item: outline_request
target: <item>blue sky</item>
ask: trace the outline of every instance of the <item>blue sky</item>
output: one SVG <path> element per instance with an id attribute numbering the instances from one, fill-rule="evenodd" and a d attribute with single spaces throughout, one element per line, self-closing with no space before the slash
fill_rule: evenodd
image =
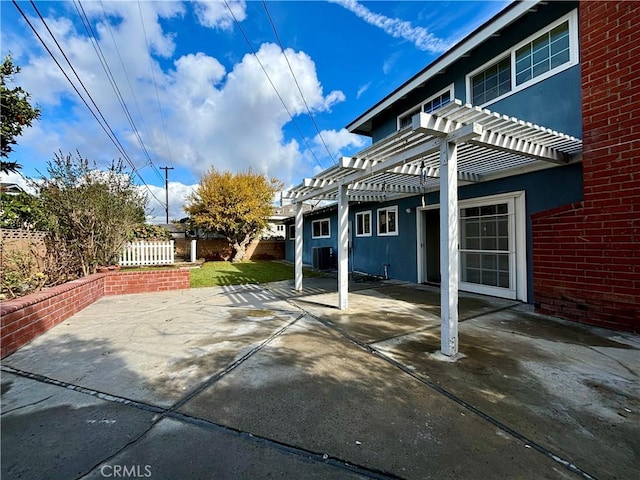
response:
<path id="1" fill-rule="evenodd" d="M 150 220 L 162 220 L 165 209 L 154 198 L 164 201 L 164 173 L 159 167 L 170 166 L 170 218 L 181 218 L 184 199 L 207 169 L 241 171 L 250 168 L 277 178 L 289 187 L 331 165 L 342 155 L 351 155 L 369 144 L 369 139 L 347 133 L 346 125 L 507 5 L 509 1 L 372 1 L 341 0 L 328 2 L 292 1 L 267 1 L 148 2 L 79 0 L 34 2 L 74 69 L 93 99 L 123 148 L 138 173 L 135 182 L 148 184 Z M 22 163 L 24 176 L 36 177 L 56 151 L 79 152 L 100 166 L 123 155 L 110 140 L 43 47 L 12 2 L 1 1 L 1 55 L 11 54 L 22 70 L 16 79 L 42 110 L 42 118 L 24 133 L 10 159 Z M 80 91 L 81 86 L 29 1 L 18 3 Z M 84 11 L 132 122 L 128 119 L 80 16 Z M 1 180 L 23 182 L 20 178 L 5 175 Z"/>

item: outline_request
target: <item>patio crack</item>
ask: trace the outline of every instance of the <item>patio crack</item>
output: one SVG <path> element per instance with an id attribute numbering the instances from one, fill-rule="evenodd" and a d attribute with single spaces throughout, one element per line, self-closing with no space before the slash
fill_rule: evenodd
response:
<path id="1" fill-rule="evenodd" d="M 282 327 L 277 330 L 264 340 L 222 370 L 216 373 L 185 396 L 170 407 L 166 412 L 174 412 L 183 406 L 193 398 L 235 369 L 261 350 L 270 343 L 305 316 L 306 314 L 302 313 Z"/>
<path id="2" fill-rule="evenodd" d="M 46 397 L 44 398 L 34 402 L 14 408 L 9 410 L 3 411 L 0 415 L 1 416 L 14 412 L 21 409 L 36 405 L 52 398 L 54 396 L 53 394 Z"/>
<path id="3" fill-rule="evenodd" d="M 317 321 L 342 336 L 362 349 L 376 356 L 382 360 L 392 365 L 419 382 L 456 403 L 467 410 L 493 425 L 504 432 L 559 464 L 571 472 L 587 480 L 595 480 L 595 477 L 580 468 L 568 460 L 564 459 L 558 454 L 538 443 L 534 441 L 495 418 L 469 403 L 460 397 L 439 385 L 419 375 L 401 363 L 390 357 L 385 354 L 371 345 L 366 343 L 351 335 L 338 326 L 324 319 L 307 312 L 307 316 Z"/>

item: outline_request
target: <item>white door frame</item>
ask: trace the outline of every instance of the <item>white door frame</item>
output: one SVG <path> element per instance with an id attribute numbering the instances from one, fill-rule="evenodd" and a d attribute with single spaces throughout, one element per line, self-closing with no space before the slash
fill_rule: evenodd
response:
<path id="1" fill-rule="evenodd" d="M 459 208 L 465 208 L 482 205 L 512 201 L 514 212 L 509 218 L 513 218 L 513 225 L 510 221 L 510 248 L 515 251 L 513 279 L 516 288 L 509 293 L 508 289 L 485 288 L 485 286 L 460 282 L 459 286 L 460 290 L 496 296 L 496 290 L 505 298 L 511 298 L 527 302 L 527 271 L 526 210 L 525 191 L 515 191 L 502 194 L 485 196 L 459 201 Z M 426 229 L 423 212 L 440 208 L 440 204 L 431 204 L 416 209 L 417 219 L 416 223 L 417 233 L 417 275 L 418 283 L 424 283 L 427 277 L 426 264 Z"/>

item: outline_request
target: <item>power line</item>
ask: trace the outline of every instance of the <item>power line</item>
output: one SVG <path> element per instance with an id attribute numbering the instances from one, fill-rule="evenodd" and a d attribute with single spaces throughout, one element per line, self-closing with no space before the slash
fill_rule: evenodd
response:
<path id="1" fill-rule="evenodd" d="M 286 54 L 284 46 L 280 38 L 273 20 L 268 9 L 266 2 L 263 0 L 262 3 L 277 40 L 295 83 L 311 120 L 318 135 L 325 149 L 335 165 L 337 162 L 333 156 L 323 138 L 318 126 L 305 98 L 295 74 Z"/>
<path id="2" fill-rule="evenodd" d="M 163 128 L 168 157 L 171 164 L 173 165 L 171 150 L 169 144 L 163 111 L 161 106 L 157 84 L 153 68 L 151 52 L 149 45 L 144 21 L 140 1 L 138 0 L 138 8 L 140 16 L 142 27 L 144 37 L 147 50 L 152 80 L 154 85 L 158 107 L 160 114 L 162 126 Z"/>
<path id="3" fill-rule="evenodd" d="M 227 0 L 224 0 L 225 5 L 229 11 L 235 23 L 252 53 L 256 59 L 262 70 L 290 118 L 308 149 L 311 154 L 318 165 L 322 170 L 324 168 L 316 156 L 297 123 L 285 103 L 282 97 L 278 91 L 260 59 L 251 44 L 249 40 L 228 3 Z"/>
<path id="4" fill-rule="evenodd" d="M 152 138 L 149 134 L 144 121 L 144 117 L 142 113 L 134 90 L 131 83 L 128 73 L 121 56 L 120 51 L 111 26 L 111 22 L 109 22 L 102 2 L 100 2 L 102 13 L 114 45 L 121 67 L 126 79 L 141 122 L 147 138 L 151 139 Z M 148 154 L 149 162 L 157 176 L 162 179 L 159 171 L 149 156 Z M 84 13 L 84 9 L 78 0 L 78 1 Z M 157 154 L 156 156 L 156 162 L 157 160 Z"/>
<path id="5" fill-rule="evenodd" d="M 154 194 L 150 188 L 146 183 L 139 172 L 118 140 L 113 131 L 86 89 L 85 91 L 95 106 L 103 120 L 104 124 L 93 110 L 64 69 L 51 50 L 38 32 L 25 13 L 18 4 L 16 0 L 12 0 L 12 2 L 21 15 L 58 67 L 69 83 L 85 105 L 116 148 L 124 157 L 150 193 L 161 205 L 162 203 Z M 66 60 L 66 56 L 55 39 L 33 2 L 31 3 L 52 36 Z M 73 68 L 67 59 L 68 64 Z"/>
<path id="6" fill-rule="evenodd" d="M 83 24 L 94 49 L 117 98 L 142 150 L 150 165 L 154 167 L 152 160 L 137 127 L 122 95 L 104 54 L 89 20 L 79 0 L 77 4 L 75 0 L 73 2 L 77 12 Z M 156 172 L 161 180 L 162 178 L 156 168 Z"/>

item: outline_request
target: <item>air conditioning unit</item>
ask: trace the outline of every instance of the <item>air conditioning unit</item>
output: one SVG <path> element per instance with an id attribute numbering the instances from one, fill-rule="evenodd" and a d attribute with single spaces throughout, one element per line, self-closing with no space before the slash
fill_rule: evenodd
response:
<path id="1" fill-rule="evenodd" d="M 312 265 L 314 269 L 321 270 L 331 270 L 336 268 L 336 263 L 335 259 L 334 250 L 332 247 L 316 247 L 312 249 L 313 255 L 313 261 Z"/>

